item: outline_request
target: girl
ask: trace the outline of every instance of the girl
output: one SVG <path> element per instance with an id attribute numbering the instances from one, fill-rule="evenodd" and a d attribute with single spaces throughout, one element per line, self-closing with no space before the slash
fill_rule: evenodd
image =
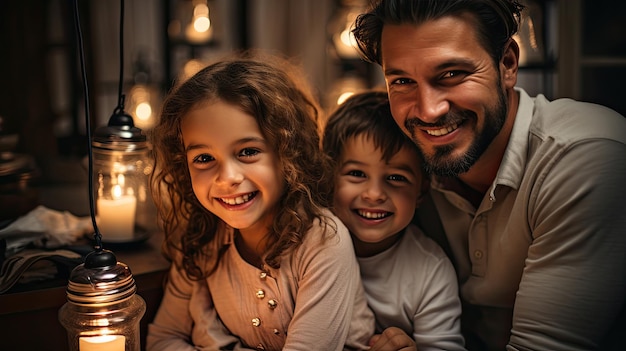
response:
<path id="1" fill-rule="evenodd" d="M 326 209 L 331 178 L 328 160 L 320 149 L 316 121 L 319 111 L 309 92 L 295 78 L 288 63 L 275 57 L 241 55 L 208 66 L 173 90 L 165 101 L 161 117 L 152 135 L 156 160 L 152 181 L 155 200 L 166 235 L 165 252 L 173 261 L 162 302 L 147 335 L 147 350 L 241 349 L 274 350 L 319 350 L 364 349 L 374 330 L 373 314 L 367 306 L 349 234 L 344 225 Z"/>

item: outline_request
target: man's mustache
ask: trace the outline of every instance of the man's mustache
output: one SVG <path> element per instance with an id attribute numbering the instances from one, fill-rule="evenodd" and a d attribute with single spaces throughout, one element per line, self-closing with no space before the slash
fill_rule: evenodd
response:
<path id="1" fill-rule="evenodd" d="M 439 118 L 436 122 L 432 123 L 428 123 L 423 121 L 417 117 L 408 118 L 405 122 L 405 127 L 409 130 L 416 127 L 437 128 L 441 128 L 453 124 L 460 124 L 464 121 L 469 119 L 476 118 L 476 114 L 470 111 L 461 111 L 459 112 L 450 112 L 446 114 Z"/>

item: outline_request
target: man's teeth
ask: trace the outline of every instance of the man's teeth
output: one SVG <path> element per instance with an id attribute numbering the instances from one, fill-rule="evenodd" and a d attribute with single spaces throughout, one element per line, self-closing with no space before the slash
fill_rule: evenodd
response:
<path id="1" fill-rule="evenodd" d="M 372 212 L 360 210 L 359 209 L 358 214 L 361 216 L 370 219 L 378 219 L 386 217 L 389 214 L 386 212 Z"/>
<path id="2" fill-rule="evenodd" d="M 221 198 L 221 201 L 229 205 L 238 205 L 246 202 L 249 201 L 252 196 L 252 192 L 235 198 Z"/>
<path id="3" fill-rule="evenodd" d="M 426 130 L 426 133 L 433 136 L 440 136 L 445 135 L 457 129 L 458 127 L 459 126 L 455 123 L 453 124 L 448 126 L 437 130 Z"/>

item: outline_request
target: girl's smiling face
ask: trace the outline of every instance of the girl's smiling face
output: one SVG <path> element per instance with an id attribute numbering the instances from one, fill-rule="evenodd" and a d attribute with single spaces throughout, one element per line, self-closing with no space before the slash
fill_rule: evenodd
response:
<path id="1" fill-rule="evenodd" d="M 265 236 L 275 214 L 277 204 L 285 188 L 285 181 L 280 173 L 279 160 L 276 154 L 262 134 L 255 117 L 244 112 L 236 106 L 217 100 L 213 100 L 192 110 L 183 119 L 181 130 L 194 194 L 202 205 L 233 228 L 239 229 L 242 234 L 248 232 Z"/>
<path id="2" fill-rule="evenodd" d="M 374 146 L 374 142 L 363 134 L 349 139 L 344 145 L 339 162 L 334 198 L 334 208 L 337 215 L 348 228 L 355 239 L 355 247 L 358 256 L 361 246 L 366 247 L 369 254 L 380 252 L 394 244 L 396 237 L 412 220 L 421 190 L 422 175 L 419 165 L 419 156 L 413 148 L 404 147 L 388 161 L 384 160 L 382 151 Z"/>

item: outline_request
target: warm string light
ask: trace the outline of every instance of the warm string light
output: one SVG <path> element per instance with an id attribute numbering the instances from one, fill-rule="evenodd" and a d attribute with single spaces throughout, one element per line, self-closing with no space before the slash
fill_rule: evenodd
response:
<path id="1" fill-rule="evenodd" d="M 213 40 L 213 28 L 211 18 L 210 10 L 206 0 L 194 0 L 192 1 L 183 1 L 178 3 L 178 18 L 171 21 L 168 26 L 168 32 L 171 37 L 184 39 L 193 44 L 202 44 Z"/>
<path id="2" fill-rule="evenodd" d="M 355 10 L 350 10 L 343 18 L 342 25 L 339 32 L 333 35 L 333 40 L 336 52 L 340 57 L 353 59 L 358 58 L 358 53 L 356 49 L 356 40 L 352 31 L 352 26 L 359 12 Z"/>

